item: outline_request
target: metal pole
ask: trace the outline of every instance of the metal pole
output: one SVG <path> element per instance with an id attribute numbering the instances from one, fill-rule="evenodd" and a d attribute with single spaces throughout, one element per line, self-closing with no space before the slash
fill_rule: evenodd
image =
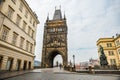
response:
<path id="1" fill-rule="evenodd" d="M 75 69 L 75 55 L 73 55 L 73 63 Z"/>

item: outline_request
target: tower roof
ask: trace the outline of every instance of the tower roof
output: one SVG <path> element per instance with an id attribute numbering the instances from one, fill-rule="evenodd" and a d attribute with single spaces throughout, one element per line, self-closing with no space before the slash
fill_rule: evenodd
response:
<path id="1" fill-rule="evenodd" d="M 62 19 L 62 14 L 60 9 L 57 9 L 57 11 L 56 9 L 53 17 L 53 20 L 58 20 Z"/>

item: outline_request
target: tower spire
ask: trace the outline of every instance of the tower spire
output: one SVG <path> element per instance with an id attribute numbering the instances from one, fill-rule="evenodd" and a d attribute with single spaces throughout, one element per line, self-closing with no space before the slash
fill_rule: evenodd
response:
<path id="1" fill-rule="evenodd" d="M 64 13 L 64 20 L 66 20 L 65 10 Z"/>
<path id="2" fill-rule="evenodd" d="M 55 8 L 55 12 L 54 13 L 53 20 L 61 20 L 62 18 L 62 16 L 61 9 L 56 9 L 56 6 Z"/>
<path id="3" fill-rule="evenodd" d="M 48 22 L 49 20 L 49 14 L 48 12 L 47 19 L 46 21 Z"/>

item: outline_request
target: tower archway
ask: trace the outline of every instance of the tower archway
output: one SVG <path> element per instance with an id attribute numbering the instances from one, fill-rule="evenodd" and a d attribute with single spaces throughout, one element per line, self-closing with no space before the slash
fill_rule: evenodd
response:
<path id="1" fill-rule="evenodd" d="M 54 60 L 57 55 L 60 55 L 62 57 L 62 61 L 64 61 L 61 63 L 65 64 L 66 61 L 64 60 L 64 56 L 62 52 L 55 50 L 51 52 L 50 52 L 48 56 L 48 63 L 47 63 L 49 67 L 54 67 Z"/>
<path id="2" fill-rule="evenodd" d="M 63 66 L 63 61 L 62 56 L 58 54 L 59 55 L 56 55 L 53 61 L 53 66 L 55 67 L 59 67 L 61 63 Z"/>

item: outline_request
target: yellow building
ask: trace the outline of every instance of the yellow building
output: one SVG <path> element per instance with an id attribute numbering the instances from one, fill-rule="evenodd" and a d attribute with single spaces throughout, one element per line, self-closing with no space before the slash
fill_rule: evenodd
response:
<path id="1" fill-rule="evenodd" d="M 100 56 L 99 46 L 101 45 L 103 47 L 105 55 L 106 55 L 108 63 L 108 65 L 113 66 L 111 65 L 116 65 L 118 69 L 119 68 L 120 70 L 120 36 L 118 33 L 115 38 L 114 36 L 111 38 L 101 38 L 97 41 L 98 51 L 99 58 Z"/>
<path id="2" fill-rule="evenodd" d="M 39 22 L 39 21 L 36 14 L 33 12 L 25 0 L 0 0 L 0 70 L 11 70 L 9 71 L 18 70 L 22 70 L 33 69 L 33 64 L 35 55 L 34 55 L 36 40 L 36 33 L 37 25 Z"/>

